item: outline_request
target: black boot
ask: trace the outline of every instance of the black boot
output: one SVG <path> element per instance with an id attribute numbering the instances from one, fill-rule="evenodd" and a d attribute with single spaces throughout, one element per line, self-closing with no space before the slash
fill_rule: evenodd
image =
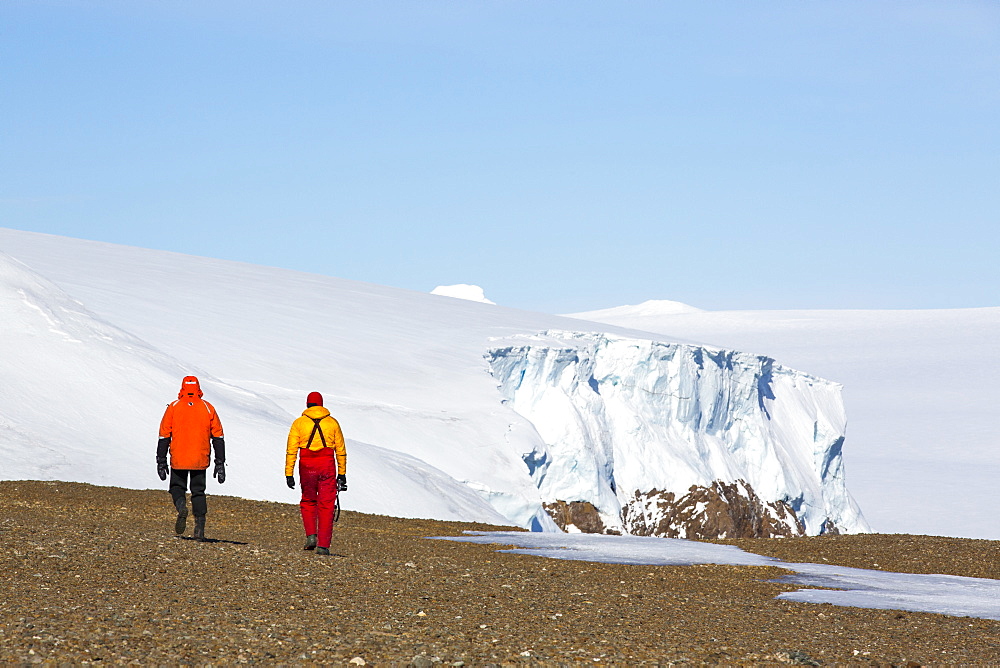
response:
<path id="1" fill-rule="evenodd" d="M 316 548 L 317 542 L 317 534 L 311 534 L 306 537 L 306 541 L 303 550 L 312 550 Z"/>
<path id="2" fill-rule="evenodd" d="M 206 542 L 205 535 L 205 523 L 206 519 L 205 516 L 196 516 L 195 519 L 194 536 L 195 540 L 202 542 Z"/>
<path id="3" fill-rule="evenodd" d="M 318 546 L 315 550 L 315 554 L 320 555 L 326 556 L 330 555 L 330 553 L 329 548 L 319 547 Z"/>
<path id="4" fill-rule="evenodd" d="M 176 504 L 177 512 L 177 516 L 175 524 L 175 533 L 181 535 L 185 532 L 186 526 L 186 521 L 188 513 L 185 500 L 181 498 Z"/>

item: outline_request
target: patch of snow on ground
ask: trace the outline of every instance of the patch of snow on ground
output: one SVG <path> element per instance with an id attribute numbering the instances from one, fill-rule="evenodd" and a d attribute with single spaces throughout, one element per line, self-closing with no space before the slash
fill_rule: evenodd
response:
<path id="1" fill-rule="evenodd" d="M 436 538 L 464 542 L 517 546 L 501 551 L 558 559 L 632 565 L 684 565 L 707 564 L 777 567 L 795 572 L 777 581 L 810 587 L 827 587 L 836 589 L 805 589 L 779 594 L 779 599 L 809 603 L 826 603 L 846 607 L 901 610 L 1000 620 L 1000 580 L 935 574 L 914 574 L 887 572 L 820 564 L 784 562 L 777 559 L 746 552 L 734 546 L 665 538 L 587 534 L 551 534 L 516 532 L 469 532 L 466 536 Z"/>

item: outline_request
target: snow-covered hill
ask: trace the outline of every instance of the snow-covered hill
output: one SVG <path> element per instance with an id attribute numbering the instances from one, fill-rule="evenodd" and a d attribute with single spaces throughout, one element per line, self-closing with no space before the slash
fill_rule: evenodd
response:
<path id="1" fill-rule="evenodd" d="M 1000 539 L 1000 438 L 996 426 L 1000 410 L 1000 308 L 902 311 L 817 310 L 811 311 L 730 311 L 685 313 L 639 312 L 633 306 L 577 314 L 573 317 L 681 337 L 773 357 L 790 366 L 843 383 L 848 422 L 845 456 L 851 490 L 876 531 Z"/>
<path id="2" fill-rule="evenodd" d="M 55 285 L 7 255 L 0 253 L 0 307 L 4 324 L 1 330 L 3 382 L 0 386 L 0 454 L 4 479 L 59 479 L 129 487 L 151 487 L 149 442 L 155 435 L 151 421 L 173 397 L 169 390 L 181 375 L 196 373 L 222 417 L 229 440 L 238 449 L 230 464 L 234 472 L 224 490 L 246 498 L 283 499 L 285 488 L 270 466 L 255 466 L 239 453 L 243 449 L 255 454 L 269 450 L 265 444 L 279 444 L 287 431 L 288 413 L 260 394 L 222 381 L 197 366 L 183 363 L 90 312 Z M 405 493 L 417 486 L 422 494 L 430 487 L 440 493 L 421 499 L 421 515 L 501 522 L 505 519 L 464 485 L 412 456 L 352 440 L 352 464 L 357 472 L 356 496 L 371 512 L 405 514 L 404 509 L 384 498 L 383 488 Z"/>
<path id="3" fill-rule="evenodd" d="M 649 300 L 636 305 L 629 305 L 593 311 L 577 315 L 596 322 L 614 321 L 632 318 L 639 324 L 647 323 L 652 318 L 689 313 L 699 313 L 704 311 L 696 307 L 681 302 L 669 300 Z"/>
<path id="4" fill-rule="evenodd" d="M 0 290 L 4 312 L 2 370 L 6 386 L 0 389 L 4 478 L 54 478 L 157 488 L 153 456 L 158 419 L 184 374 L 199 374 L 226 427 L 230 476 L 222 492 L 294 502 L 296 493 L 283 487 L 283 437 L 309 391 L 320 390 L 348 436 L 350 491 L 344 495 L 344 507 L 385 514 L 503 522 L 540 529 L 580 524 L 579 514 L 562 515 L 560 508 L 585 509 L 607 529 L 675 535 L 694 528 L 722 533 L 785 522 L 783 531 L 865 530 L 867 526 L 847 492 L 842 461 L 843 413 L 837 385 L 755 355 L 733 353 L 611 326 L 279 269 L 0 229 Z M 716 520 L 731 507 L 740 510 L 721 525 Z"/>

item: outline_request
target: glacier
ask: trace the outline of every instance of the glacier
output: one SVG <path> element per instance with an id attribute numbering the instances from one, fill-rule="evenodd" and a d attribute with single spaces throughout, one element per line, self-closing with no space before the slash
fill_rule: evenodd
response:
<path id="1" fill-rule="evenodd" d="M 996 342 L 1000 333 L 1000 307 L 923 310 L 791 310 L 682 313 L 648 304 L 572 314 L 580 323 L 565 329 L 592 327 L 595 321 L 648 332 L 648 336 L 695 341 L 731 350 L 752 351 L 780 360 L 782 364 L 841 382 L 850 425 L 844 457 L 850 476 L 850 489 L 872 526 L 879 532 L 941 535 L 1000 540 L 1000 522 L 994 509 L 1000 504 L 1000 457 L 995 428 L 996 405 L 1000 405 L 1000 360 Z"/>
<path id="2" fill-rule="evenodd" d="M 644 513 L 645 525 L 656 523 L 649 493 L 684 495 L 695 489 L 735 483 L 744 498 L 755 495 L 778 510 L 791 509 L 795 517 L 780 517 L 791 530 L 777 535 L 816 535 L 830 531 L 849 533 L 871 531 L 847 489 L 842 453 L 847 423 L 839 384 L 786 368 L 767 357 L 686 344 L 666 343 L 599 333 L 547 331 L 493 348 L 487 354 L 504 402 L 533 425 L 539 436 L 536 447 L 522 455 L 530 474 L 547 504 L 584 501 L 595 507 L 606 530 L 613 533 L 637 533 L 622 517 Z"/>

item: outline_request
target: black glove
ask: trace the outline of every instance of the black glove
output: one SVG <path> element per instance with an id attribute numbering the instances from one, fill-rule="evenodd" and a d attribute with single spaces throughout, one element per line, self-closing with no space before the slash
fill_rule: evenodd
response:
<path id="1" fill-rule="evenodd" d="M 337 476 L 337 487 L 338 491 L 347 491 L 347 480 L 345 474 L 341 474 Z"/>
<path id="2" fill-rule="evenodd" d="M 223 437 L 213 437 L 211 439 L 211 443 L 214 450 L 214 458 L 216 462 L 224 462 L 226 458 L 225 447 L 225 441 Z"/>
<path id="3" fill-rule="evenodd" d="M 293 476 L 286 476 L 286 482 L 287 486 L 291 489 L 295 489 L 295 480 Z"/>
<path id="4" fill-rule="evenodd" d="M 226 475 L 225 466 L 224 462 L 217 461 L 213 473 L 213 477 L 217 478 L 219 484 L 223 484 L 226 479 Z"/>
<path id="5" fill-rule="evenodd" d="M 161 481 L 165 481 L 167 479 L 168 469 L 167 463 L 165 459 L 163 460 L 157 459 L 157 474 Z"/>

